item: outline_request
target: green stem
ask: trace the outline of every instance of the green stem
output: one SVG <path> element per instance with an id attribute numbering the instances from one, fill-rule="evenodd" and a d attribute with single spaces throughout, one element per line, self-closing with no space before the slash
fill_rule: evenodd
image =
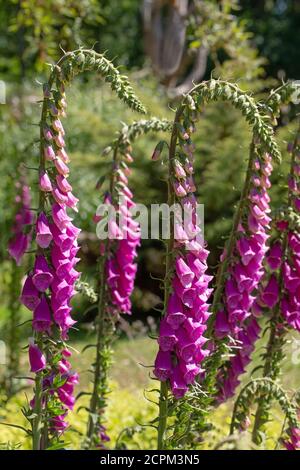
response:
<path id="1" fill-rule="evenodd" d="M 165 434 L 167 426 L 168 406 L 168 387 L 166 382 L 161 382 L 159 401 L 159 422 L 158 426 L 157 449 L 159 450 L 163 450 L 164 448 Z"/>
<path id="2" fill-rule="evenodd" d="M 100 382 L 108 378 L 102 376 L 107 372 L 107 371 L 102 362 L 103 354 L 105 346 L 108 345 L 110 332 L 106 330 L 106 304 L 105 306 L 106 296 L 105 267 L 110 245 L 108 239 L 106 239 L 104 256 L 98 257 L 98 300 L 97 329 L 96 362 L 95 363 L 93 388 L 89 410 L 89 417 L 87 429 L 87 438 L 91 444 L 95 435 L 95 425 L 96 421 L 95 416 L 99 410 L 98 402 L 104 402 L 105 398 L 104 396 L 99 396 L 99 390 Z M 110 192 L 113 197 L 116 169 L 115 167 L 118 160 L 118 145 L 115 146 L 114 152 L 110 182 Z"/>
<path id="3" fill-rule="evenodd" d="M 97 334 L 96 357 L 94 373 L 93 391 L 92 393 L 89 410 L 90 415 L 89 416 L 87 431 L 87 437 L 91 442 L 94 436 L 95 430 L 95 426 L 96 422 L 95 417 L 98 407 L 98 402 L 99 398 L 98 393 L 99 385 L 101 377 L 101 354 L 103 347 L 104 334 L 105 326 L 105 285 L 106 287 L 105 278 L 105 268 L 106 256 L 102 256 L 104 257 L 99 257 L 98 264 L 99 282 L 99 286 L 98 293 L 99 291 L 98 304 L 97 327 Z"/>
<path id="4" fill-rule="evenodd" d="M 32 421 L 32 450 L 42 450 L 43 447 L 41 442 L 42 432 L 42 403 L 43 391 L 42 387 L 43 379 L 43 372 L 38 372 L 35 379 L 34 400 L 34 407 L 33 411 L 35 416 Z M 42 340 L 39 338 L 37 338 L 37 343 L 39 348 L 42 349 Z"/>

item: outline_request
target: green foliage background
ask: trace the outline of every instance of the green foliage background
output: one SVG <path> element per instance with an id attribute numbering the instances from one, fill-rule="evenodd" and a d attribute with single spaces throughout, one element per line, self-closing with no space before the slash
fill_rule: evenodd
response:
<path id="1" fill-rule="evenodd" d="M 0 31 L 0 79 L 6 83 L 6 104 L 0 106 L 0 209 L 0 318 L 1 338 L 5 341 L 9 285 L 11 281 L 11 268 L 6 249 L 13 217 L 14 183 L 18 166 L 23 162 L 28 167 L 36 167 L 38 151 L 36 143 L 42 91 L 41 84 L 50 71 L 46 64 L 55 62 L 62 54 L 61 48 L 67 50 L 83 45 L 101 52 L 108 50 L 107 55 L 127 73 L 138 95 L 154 117 L 173 119 L 176 103 L 170 100 L 155 76 L 144 53 L 140 4 L 139 0 L 52 0 L 48 2 L 0 0 L 0 23 L 7 26 Z M 277 85 L 280 77 L 299 78 L 299 36 L 295 32 L 300 24 L 299 2 L 295 0 L 275 1 L 223 1 L 221 11 L 216 1 L 205 1 L 205 21 L 201 28 L 189 27 L 189 48 L 196 49 L 206 39 L 211 49 L 205 79 L 212 75 L 238 81 L 243 88 L 263 98 L 270 88 Z M 124 107 L 97 78 L 84 75 L 74 83 L 68 92 L 68 117 L 65 121 L 68 152 L 71 158 L 71 181 L 76 195 L 80 198 L 79 213 L 75 221 L 83 230 L 80 270 L 84 272 L 83 280 L 93 280 L 98 247 L 92 217 L 99 203 L 99 194 L 94 188 L 99 177 L 107 172 L 107 158 L 101 155 L 103 149 L 112 141 L 123 122 L 130 123 L 139 117 Z M 205 236 L 211 252 L 209 264 L 213 273 L 225 239 L 230 229 L 234 209 L 240 194 L 250 138 L 248 126 L 237 111 L 224 103 L 210 105 L 204 112 L 197 126 L 196 143 L 196 178 L 199 201 L 205 205 Z M 112 372 L 112 391 L 107 423 L 113 444 L 124 427 L 144 424 L 154 416 L 155 407 L 143 399 L 143 389 L 149 386 L 148 369 L 142 371 L 137 362 L 152 364 L 156 348 L 155 342 L 141 337 L 128 342 L 122 339 L 116 343 L 116 362 Z M 158 140 L 168 136 L 150 134 L 137 140 L 133 149 L 135 160 L 131 182 L 136 201 L 148 204 L 166 201 L 165 162 L 152 163 L 151 154 Z M 158 316 L 153 308 L 160 293 L 159 283 L 150 277 L 163 275 L 163 245 L 157 241 L 145 241 L 139 252 L 140 265 L 134 297 L 134 320 L 142 319 L 145 325 L 148 315 Z M 283 164 L 275 170 L 273 177 L 272 200 L 273 207 L 279 206 L 285 198 L 287 165 L 288 157 L 285 150 L 295 128 L 293 108 L 285 107 L 277 131 L 278 141 L 283 151 Z M 79 320 L 80 338 L 72 338 L 72 344 L 80 350 L 88 339 L 90 324 L 84 314 L 87 302 L 78 296 L 75 301 L 75 314 Z M 23 424 L 19 408 L 25 398 L 23 390 L 1 410 L 1 421 Z M 209 437 L 208 446 L 227 434 L 231 405 L 218 409 L 216 421 L 219 432 Z M 0 444 L 27 445 L 20 431 L 2 426 Z M 153 448 L 153 431 L 146 427 L 142 433 L 137 433 L 130 445 L 134 447 Z M 297 367 L 290 364 L 285 367 L 285 380 L 288 387 L 299 387 Z M 71 418 L 75 430 L 84 432 L 84 412 L 75 411 Z M 27 173 L 33 196 L 33 208 L 36 203 L 36 171 L 27 169 Z M 78 432 L 70 431 L 65 440 L 78 448 L 80 438 Z M 22 329 L 22 344 L 26 344 L 31 329 L 27 323 Z M 87 356 L 80 364 L 83 371 L 87 369 L 91 358 Z M 271 436 L 279 431 L 276 415 Z M 22 357 L 22 367 L 26 372 L 27 362 L 25 353 Z M 29 320 L 30 314 L 22 309 L 22 319 Z M 82 389 L 89 383 L 83 372 Z M 0 365 L 0 375 L 6 372 Z"/>

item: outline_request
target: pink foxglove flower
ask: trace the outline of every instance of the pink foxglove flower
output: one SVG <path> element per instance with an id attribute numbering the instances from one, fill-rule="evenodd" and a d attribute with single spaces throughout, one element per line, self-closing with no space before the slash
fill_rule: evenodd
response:
<path id="1" fill-rule="evenodd" d="M 69 158 L 64 148 L 65 143 L 63 137 L 64 131 L 59 118 L 64 114 L 63 110 L 50 103 L 50 114 L 56 118 L 51 120 L 52 124 L 45 126 L 44 137 L 46 141 L 52 140 L 50 146 L 47 142 L 43 151 L 44 158 L 49 161 L 53 168 L 41 172 L 39 182 L 40 190 L 49 193 L 46 200 L 51 202 L 51 218 L 44 212 L 39 212 L 36 225 L 36 242 L 39 247 L 33 270 L 29 274 L 25 281 L 20 300 L 33 312 L 32 328 L 42 336 L 53 336 L 53 345 L 58 337 L 60 339 L 55 356 L 60 357 L 60 361 L 52 362 L 51 354 L 47 360 L 47 369 L 45 370 L 45 358 L 38 351 L 35 346 L 30 346 L 30 355 L 31 371 L 36 372 L 43 371 L 43 392 L 47 395 L 49 432 L 58 437 L 68 426 L 66 419 L 68 410 L 73 408 L 75 402 L 74 393 L 74 387 L 78 382 L 78 374 L 71 372 L 71 366 L 67 359 L 71 353 L 65 347 L 60 350 L 62 342 L 67 341 L 69 329 L 76 323 L 71 316 L 71 299 L 75 292 L 74 285 L 81 274 L 74 269 L 79 260 L 76 256 L 79 249 L 77 238 L 80 232 L 72 223 L 72 219 L 67 212 L 68 207 L 75 209 L 78 201 L 71 193 L 72 188 L 67 179 L 69 172 L 67 165 Z M 57 406 L 57 399 L 61 405 L 61 411 L 59 415 L 51 415 L 51 405 Z M 53 380 L 57 375 L 62 383 L 59 387 L 53 387 Z"/>
<path id="2" fill-rule="evenodd" d="M 48 248 L 53 237 L 50 229 L 48 220 L 46 216 L 42 211 L 37 218 L 36 229 L 36 240 L 38 245 L 42 248 Z"/>
<path id="3" fill-rule="evenodd" d="M 20 265 L 23 257 L 28 248 L 31 241 L 31 232 L 28 227 L 32 224 L 33 218 L 32 212 L 30 210 L 30 204 L 31 200 L 29 187 L 23 182 L 24 177 L 21 177 L 19 181 L 15 184 L 19 194 L 16 196 L 17 210 L 14 223 L 12 229 L 13 235 L 8 244 L 8 251 L 11 257 L 14 258 L 18 266 Z"/>
<path id="4" fill-rule="evenodd" d="M 216 315 L 215 326 L 215 334 L 217 338 L 222 338 L 228 335 L 232 338 L 231 344 L 233 355 L 218 374 L 219 394 L 218 401 L 223 401 L 232 396 L 240 382 L 239 376 L 244 373 L 246 365 L 250 362 L 250 355 L 254 348 L 254 344 L 259 336 L 260 328 L 255 317 L 261 313 L 252 293 L 258 288 L 265 271 L 263 263 L 267 250 L 266 243 L 269 237 L 270 208 L 269 207 L 270 198 L 267 191 L 270 186 L 269 176 L 272 170 L 271 157 L 266 154 L 264 160 L 255 163 L 248 197 L 249 201 L 249 210 L 247 222 L 239 223 L 236 246 L 232 258 L 229 262 L 229 276 L 225 284 L 225 291 L 223 297 L 223 309 Z M 265 303 L 274 306 L 278 300 L 278 285 L 275 277 L 267 287 L 264 299 Z M 278 263 L 278 251 L 273 251 L 270 260 L 270 264 Z M 236 349 L 236 345 L 240 345 L 241 349 Z"/>
<path id="5" fill-rule="evenodd" d="M 207 339 L 203 336 L 206 330 L 206 323 L 210 315 L 208 311 L 209 306 L 207 302 L 212 292 L 208 285 L 212 278 L 206 274 L 208 252 L 198 240 L 199 230 L 197 225 L 196 204 L 196 199 L 193 193 L 196 189 L 192 176 L 185 176 L 193 173 L 192 163 L 185 163 L 185 172 L 181 171 L 181 166 L 177 165 L 175 169 L 176 180 L 173 185 L 175 193 L 184 209 L 189 215 L 190 219 L 182 231 L 178 226 L 180 224 L 175 221 L 175 250 L 178 249 L 178 253 L 175 259 L 174 273 L 172 279 L 172 291 L 169 297 L 165 317 L 161 320 L 158 340 L 159 350 L 155 363 L 154 375 L 160 380 L 168 382 L 175 398 L 181 398 L 186 394 L 190 386 L 203 371 L 200 366 L 201 362 L 206 358 L 209 352 L 205 347 Z"/>
<path id="6" fill-rule="evenodd" d="M 134 261 L 137 255 L 136 249 L 140 244 L 140 228 L 138 223 L 133 220 L 130 209 L 135 206 L 132 193 L 128 187 L 124 182 L 124 178 L 122 172 L 116 171 L 117 182 L 122 182 L 119 194 L 119 200 L 115 207 L 116 211 L 119 216 L 119 224 L 113 217 L 108 219 L 108 232 L 109 238 L 115 240 L 115 249 L 110 251 L 106 265 L 107 280 L 109 289 L 109 297 L 111 305 L 111 311 L 115 313 L 122 313 L 131 314 L 131 304 L 130 297 L 134 288 L 134 283 L 137 267 Z M 104 202 L 107 204 L 112 204 L 112 200 L 110 195 L 106 194 Z"/>
<path id="7" fill-rule="evenodd" d="M 34 373 L 40 372 L 46 368 L 46 359 L 44 355 L 41 351 L 38 346 L 34 344 L 34 340 L 32 339 L 31 338 L 29 345 L 29 353 L 30 371 Z"/>
<path id="8" fill-rule="evenodd" d="M 52 322 L 50 309 L 47 300 L 45 296 L 42 296 L 40 302 L 36 308 L 33 313 L 33 319 L 32 326 L 33 324 L 33 329 L 38 332 L 48 331 L 49 333 L 51 326 Z"/>
<path id="9" fill-rule="evenodd" d="M 52 184 L 48 174 L 47 172 L 43 171 L 40 175 L 39 184 L 41 192 L 42 191 L 47 192 L 51 192 L 53 188 L 52 189 Z"/>

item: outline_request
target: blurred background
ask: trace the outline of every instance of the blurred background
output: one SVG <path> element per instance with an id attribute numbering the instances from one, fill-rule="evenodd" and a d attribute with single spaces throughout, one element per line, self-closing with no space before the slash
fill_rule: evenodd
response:
<path id="1" fill-rule="evenodd" d="M 149 115 L 172 120 L 179 95 L 189 90 L 193 83 L 213 77 L 236 81 L 241 88 L 261 99 L 285 80 L 300 80 L 300 2 L 296 0 L 211 0 L 0 0 L 0 80 L 5 84 L 6 102 L 0 105 L 0 179 L 0 339 L 5 342 L 9 332 L 7 327 L 12 307 L 18 311 L 21 324 L 29 320 L 30 314 L 15 303 L 22 277 L 31 265 L 30 253 L 26 258 L 25 265 L 17 271 L 6 250 L 14 219 L 15 184 L 20 167 L 31 188 L 34 208 L 37 192 L 35 167 L 38 155 L 37 139 L 43 83 L 49 74 L 49 65 L 57 61 L 63 52 L 83 46 L 103 53 L 128 76 L 137 94 L 147 107 Z M 99 247 L 92 218 L 100 201 L 100 193 L 95 188 L 97 181 L 107 170 L 106 159 L 101 153 L 123 126 L 141 118 L 126 108 L 97 77 L 83 73 L 67 91 L 68 117 L 65 121 L 67 149 L 71 159 L 71 183 L 80 202 L 75 222 L 81 229 L 81 262 L 82 280 L 93 284 Z M 114 440 L 124 426 L 145 422 L 155 411 L 152 405 L 143 400 L 143 389 L 149 385 L 149 370 L 140 365 L 152 365 L 157 343 L 148 337 L 155 332 L 158 315 L 155 309 L 161 299 L 160 278 L 164 273 L 164 247 L 159 240 L 144 240 L 139 251 L 139 266 L 133 300 L 132 318 L 122 320 L 115 344 L 115 363 L 112 368 L 112 396 L 108 424 Z M 235 205 L 239 198 L 250 139 L 249 129 L 242 116 L 228 104 L 211 104 L 204 112 L 196 132 L 196 179 L 199 202 L 205 204 L 205 236 L 211 252 L 209 261 L 210 271 L 214 272 L 225 239 L 229 232 Z M 137 201 L 147 205 L 166 201 L 165 165 L 151 162 L 151 155 L 156 144 L 164 135 L 150 134 L 137 139 L 133 146 L 134 165 L 130 184 Z M 273 174 L 272 203 L 275 209 L 285 198 L 285 175 L 288 161 L 285 149 L 295 127 L 295 109 L 285 105 L 276 130 L 279 144 L 283 152 L 283 163 Z M 79 322 L 71 340 L 79 352 L 93 335 L 93 320 L 95 312 L 84 295 L 78 294 L 74 301 L 74 315 Z M 17 393 L 7 402 L 3 391 L 6 408 L 0 411 L 1 419 L 22 422 L 22 414 L 17 411 L 24 399 L 24 391 Z M 0 427 L 0 444 L 16 446 L 27 441 L 21 431 Z M 30 324 L 26 323 L 16 333 L 21 358 L 20 372 L 27 369 L 27 356 L 21 349 L 30 334 Z M 88 352 L 75 358 L 76 366 L 82 373 L 81 389 L 87 387 L 90 381 L 87 371 L 92 356 Z M 75 430 L 66 437 L 77 447 L 85 411 L 77 409 L 72 418 Z M 300 381 L 292 364 L 287 371 L 285 380 L 288 386 L 296 386 Z M 147 446 L 151 447 L 152 432 L 139 427 L 134 446 L 139 447 L 144 432 L 147 432 Z M 230 411 L 226 406 L 220 409 L 220 433 L 224 432 L 221 423 L 229 419 Z M 4 363 L 0 368 L 0 377 L 4 384 L 8 369 Z M 12 388 L 24 387 L 29 395 L 28 384 L 19 380 Z"/>

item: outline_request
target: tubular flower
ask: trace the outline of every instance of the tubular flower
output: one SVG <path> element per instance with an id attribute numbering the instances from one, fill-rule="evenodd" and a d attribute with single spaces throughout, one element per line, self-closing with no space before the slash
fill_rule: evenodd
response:
<path id="1" fill-rule="evenodd" d="M 112 326 L 118 319 L 120 314 L 131 314 L 131 302 L 130 297 L 134 288 L 134 283 L 137 267 L 134 261 L 137 255 L 136 249 L 140 244 L 141 233 L 139 224 L 134 220 L 131 210 L 135 207 L 132 193 L 128 186 L 127 176 L 131 173 L 126 163 L 134 160 L 130 155 L 131 147 L 126 145 L 121 151 L 123 155 L 122 160 L 114 159 L 110 185 L 111 192 L 105 192 L 104 201 L 105 210 L 109 216 L 98 215 L 98 210 L 93 220 L 97 225 L 97 235 L 102 239 L 102 230 L 107 229 L 105 242 L 101 242 L 99 263 L 101 267 L 100 272 L 101 280 L 105 275 L 105 280 L 98 284 L 99 290 L 98 292 L 101 306 L 98 310 L 98 324 L 97 337 L 102 339 L 98 357 L 95 362 L 94 375 L 94 386 L 92 398 L 96 393 L 98 398 L 96 402 L 92 399 L 90 403 L 90 414 L 87 431 L 88 445 L 104 450 L 110 439 L 106 431 L 105 420 L 106 399 L 108 392 L 108 373 L 110 348 L 113 332 Z M 97 377 L 97 365 L 101 371 L 101 378 Z M 104 290 L 101 289 L 104 281 Z"/>
<path id="2" fill-rule="evenodd" d="M 175 179 L 173 184 L 174 192 L 179 199 L 180 205 L 187 217 L 184 221 L 184 229 L 175 214 L 174 221 L 174 233 L 175 241 L 174 246 L 176 255 L 173 275 L 171 281 L 171 290 L 166 307 L 165 317 L 161 321 L 158 340 L 159 348 L 154 367 L 154 375 L 161 381 L 168 381 L 174 397 L 178 399 L 184 396 L 199 374 L 204 372 L 199 366 L 209 352 L 205 347 L 207 340 L 203 335 L 206 329 L 206 323 L 210 314 L 208 300 L 213 290 L 208 287 L 212 277 L 207 275 L 207 259 L 209 252 L 204 247 L 200 235 L 198 216 L 196 210 L 195 186 L 192 175 L 193 169 L 192 149 L 189 147 L 190 152 L 189 159 L 181 164 L 177 159 L 174 164 L 174 173 Z M 182 145 L 186 148 L 188 144 L 186 142 Z"/>
<path id="3" fill-rule="evenodd" d="M 49 429 L 52 434 L 60 435 L 67 426 L 66 418 L 69 409 L 73 408 L 75 400 L 73 393 L 74 387 L 78 381 L 78 375 L 71 372 L 71 366 L 67 359 L 70 354 L 68 350 L 64 349 L 64 344 L 68 337 L 68 332 L 75 322 L 72 318 L 70 302 L 75 292 L 74 285 L 81 274 L 74 269 L 79 260 L 76 256 L 79 249 L 77 239 L 80 230 L 72 224 L 72 219 L 67 213 L 67 208 L 72 207 L 75 211 L 78 200 L 71 194 L 72 188 L 67 179 L 69 171 L 66 163 L 69 159 L 64 148 L 65 144 L 63 137 L 64 131 L 58 116 L 65 115 L 64 106 L 58 105 L 54 114 L 49 108 L 47 115 L 48 122 L 44 128 L 43 152 L 44 160 L 48 162 L 40 171 L 39 183 L 44 203 L 43 210 L 39 211 L 35 230 L 38 249 L 33 270 L 29 274 L 25 281 L 20 300 L 28 308 L 33 311 L 32 327 L 40 339 L 37 345 L 31 344 L 29 351 L 31 372 L 43 372 L 43 393 L 47 395 L 48 414 L 50 421 Z M 54 408 L 62 410 L 60 414 L 51 416 L 51 412 Z M 42 337 L 42 347 L 48 350 L 46 355 L 40 347 Z M 48 336 L 52 337 L 53 341 L 48 341 Z M 60 91 L 63 97 L 65 92 Z"/>
<path id="4" fill-rule="evenodd" d="M 254 343 L 259 338 L 260 327 L 254 317 L 260 314 L 259 309 L 252 294 L 258 287 L 265 271 L 263 262 L 267 251 L 266 243 L 269 237 L 270 221 L 269 215 L 270 211 L 269 205 L 270 199 L 268 192 L 270 185 L 269 177 L 272 171 L 272 157 L 266 154 L 264 160 L 255 160 L 248 195 L 247 219 L 243 224 L 239 223 L 236 245 L 228 267 L 229 276 L 226 280 L 223 298 L 223 308 L 216 314 L 215 329 L 215 336 L 220 339 L 230 335 L 231 341 L 229 345 L 235 353 L 219 373 L 218 379 L 219 385 L 219 401 L 224 401 L 234 394 L 236 387 L 240 384 L 239 376 L 245 372 L 245 367 L 250 361 L 250 355 L 254 349 Z M 264 299 L 270 306 L 274 306 L 278 301 L 278 286 L 276 278 L 272 278 L 264 294 Z M 271 256 L 271 263 L 277 264 L 278 251 L 274 250 Z M 256 315 L 253 314 L 256 307 Z"/>
<path id="5" fill-rule="evenodd" d="M 276 221 L 274 240 L 267 257 L 267 263 L 269 268 L 268 277 L 263 288 L 262 287 L 258 301 L 259 305 L 263 308 L 271 309 L 278 305 L 278 300 L 280 300 L 280 310 L 281 318 L 278 325 L 280 331 L 283 322 L 300 332 L 300 248 L 300 237 L 299 230 L 287 216 L 286 220 L 281 219 Z M 294 209 L 295 214 L 298 216 L 300 212 L 300 208 L 297 203 L 300 195 L 299 184 L 299 176 L 295 169 L 295 165 L 298 169 L 297 157 L 298 153 L 296 152 L 296 161 L 292 167 L 292 171 L 289 177 L 289 192 L 291 205 Z M 281 293 L 279 298 L 279 284 L 282 280 Z"/>
<path id="6" fill-rule="evenodd" d="M 119 200 L 113 213 L 117 215 L 119 224 L 113 220 L 108 220 L 109 253 L 106 262 L 106 271 L 108 287 L 108 295 L 112 313 L 131 314 L 131 304 L 130 297 L 134 288 L 134 282 L 137 269 L 137 265 L 134 261 L 137 255 L 136 249 L 140 244 L 140 226 L 133 218 L 131 210 L 136 205 L 133 201 L 133 195 L 127 185 L 127 179 L 123 173 L 119 169 L 116 173 L 116 185 L 121 185 L 118 192 Z M 109 205 L 113 205 L 110 195 L 106 195 L 105 200 Z"/>
<path id="7" fill-rule="evenodd" d="M 14 224 L 12 228 L 13 235 L 8 244 L 8 251 L 11 257 L 14 258 L 18 266 L 20 265 L 24 254 L 31 242 L 31 231 L 30 227 L 33 221 L 33 215 L 30 208 L 31 199 L 29 187 L 24 183 L 24 179 L 22 176 L 16 184 L 17 194 L 15 200 L 17 208 Z"/>
<path id="8" fill-rule="evenodd" d="M 294 450 L 292 451 L 299 450 L 300 448 L 300 428 L 298 427 L 292 427 L 294 428 L 290 428 L 287 432 L 288 436 L 288 439 L 282 441 L 283 446 L 288 450 Z"/>

